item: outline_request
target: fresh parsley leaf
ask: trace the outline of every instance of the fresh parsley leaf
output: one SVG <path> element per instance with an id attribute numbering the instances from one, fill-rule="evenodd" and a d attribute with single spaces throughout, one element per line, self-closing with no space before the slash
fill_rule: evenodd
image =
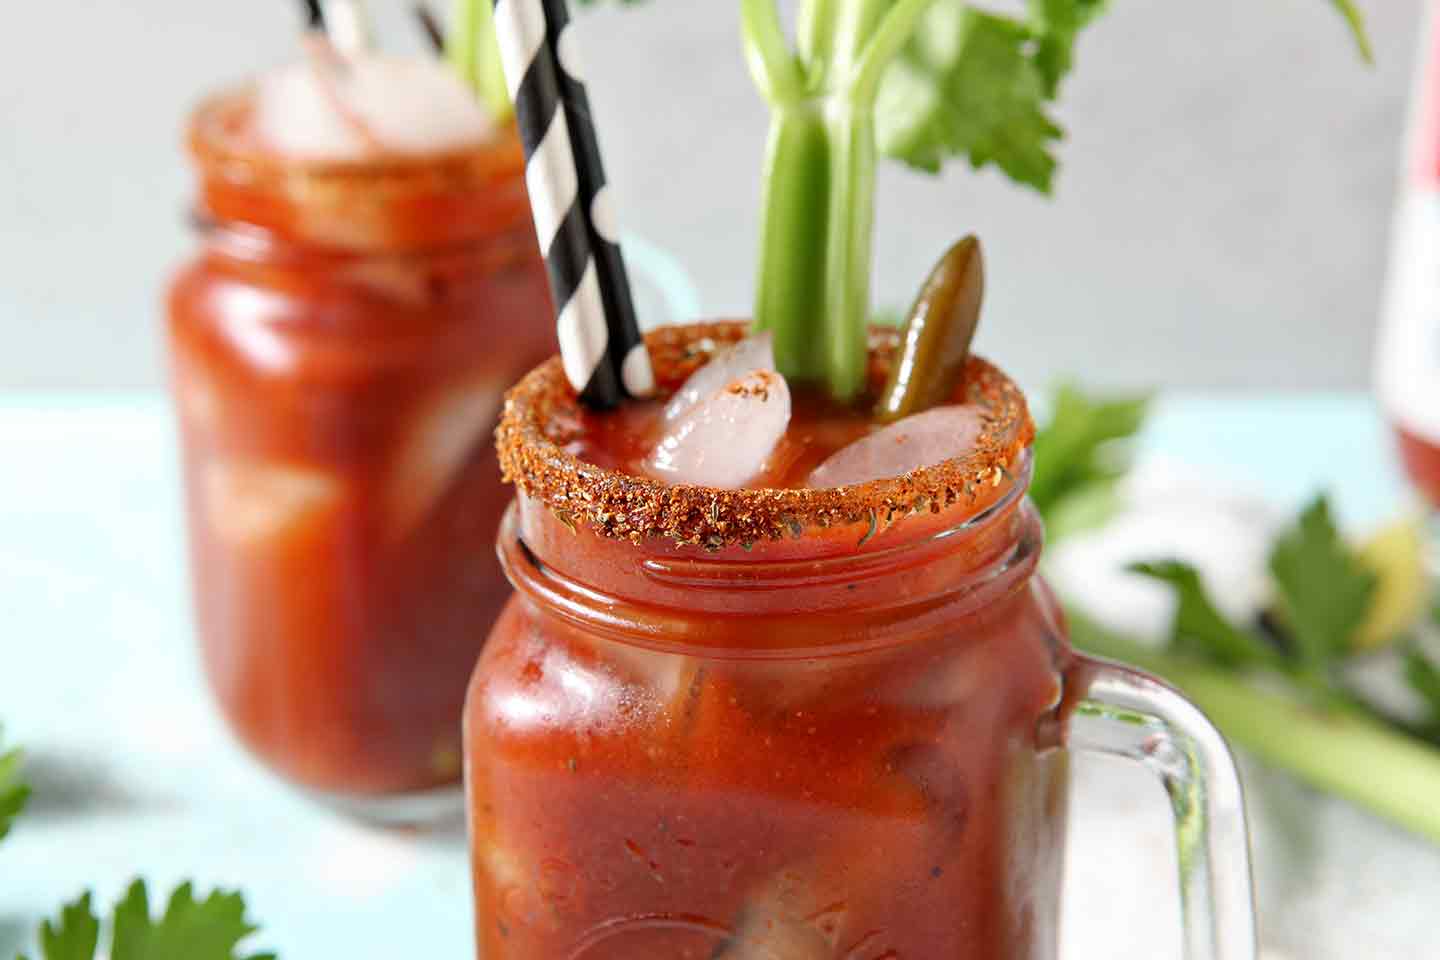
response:
<path id="1" fill-rule="evenodd" d="M 22 755 L 20 750 L 14 749 L 0 754 L 0 840 L 9 833 L 15 819 L 23 809 L 30 794 L 29 788 L 20 778 Z"/>
<path id="2" fill-rule="evenodd" d="M 91 895 L 87 892 L 75 901 L 63 906 L 58 921 L 54 924 L 48 919 L 42 923 L 40 930 L 40 944 L 44 960 L 93 960 L 98 946 L 99 936 L 99 920 L 91 908 Z"/>
<path id="3" fill-rule="evenodd" d="M 1422 650 L 1413 646 L 1406 651 L 1404 666 L 1404 676 L 1409 685 L 1428 705 L 1431 725 L 1440 726 L 1440 668 L 1428 658 Z"/>
<path id="4" fill-rule="evenodd" d="M 1271 648 L 1259 636 L 1231 624 L 1212 602 L 1196 568 L 1187 564 L 1174 560 L 1130 565 L 1130 570 L 1172 586 L 1179 602 L 1172 625 L 1171 644 L 1175 650 L 1198 656 L 1228 667 L 1243 667 L 1264 663 L 1273 663 L 1276 658 Z"/>
<path id="5" fill-rule="evenodd" d="M 1046 113 L 1048 78 L 1036 60 L 1038 49 L 1035 33 L 1028 21 L 977 10 L 958 0 L 940 0 L 931 7 L 896 62 L 887 71 L 877 98 L 876 122 L 881 151 L 916 168 L 935 173 L 950 156 L 965 156 L 976 169 L 993 163 L 1014 180 L 1049 193 L 1056 165 L 1051 148 L 1064 132 Z"/>
<path id="6" fill-rule="evenodd" d="M 1377 577 L 1360 563 L 1335 526 L 1327 499 L 1321 496 L 1306 507 L 1294 525 L 1280 536 L 1270 553 L 1269 566 L 1278 588 L 1279 615 L 1295 639 L 1300 668 L 1313 675 L 1324 674 L 1334 660 L 1344 657 L 1351 648 L 1351 638 L 1366 616 L 1377 587 Z"/>
<path id="7" fill-rule="evenodd" d="M 276 960 L 272 953 L 241 956 L 235 951 L 257 928 L 246 920 L 244 899 L 240 894 L 215 891 L 203 900 L 196 900 L 190 883 L 181 884 L 171 895 L 163 915 L 156 921 L 151 915 L 147 889 L 143 880 L 134 881 L 114 910 L 110 960 Z M 63 908 L 57 926 L 46 920 L 39 931 L 43 960 L 94 960 L 99 940 L 99 923 L 90 906 L 91 898 L 89 892 Z"/>
<path id="8" fill-rule="evenodd" d="M 1066 383 L 1057 388 L 1050 420 L 1039 430 L 1034 442 L 1035 472 L 1029 495 L 1048 523 L 1058 521 L 1068 502 L 1080 498 L 1096 501 L 1110 492 L 1128 467 L 1120 446 L 1139 432 L 1149 408 L 1149 396 L 1125 396 L 1104 398 L 1088 395 L 1072 384 Z"/>
<path id="9" fill-rule="evenodd" d="M 1081 30 L 1105 12 L 1109 0 L 1029 0 L 1030 21 L 1036 37 L 1035 61 L 1044 79 L 1046 97 L 1053 98 L 1057 95 L 1061 81 L 1073 65 L 1075 41 Z"/>

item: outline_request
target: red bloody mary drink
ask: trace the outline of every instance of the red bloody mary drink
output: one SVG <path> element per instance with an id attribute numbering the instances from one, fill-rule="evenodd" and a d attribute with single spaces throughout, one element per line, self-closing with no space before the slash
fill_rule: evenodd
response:
<path id="1" fill-rule="evenodd" d="M 714 324 L 660 331 L 648 337 L 662 398 L 599 414 L 580 408 L 557 359 L 535 370 L 511 392 L 498 435 L 502 465 L 518 492 L 499 537 L 499 553 L 517 593 L 496 625 L 472 681 L 466 709 L 465 758 L 479 957 L 485 960 L 779 960 L 1054 960 L 1067 792 L 1071 716 L 1094 697 L 1098 666 L 1071 652 L 1057 602 L 1035 574 L 1043 534 L 1027 500 L 1032 427 L 1023 394 L 994 366 L 971 357 L 953 404 L 882 429 L 863 414 L 785 387 L 776 375 L 719 376 L 712 405 L 785 397 L 791 412 L 765 460 L 745 485 L 716 486 L 666 479 L 695 469 L 692 442 L 716 425 L 707 415 L 669 409 L 695 381 L 686 377 L 742 335 L 742 324 Z M 1198 720 L 1203 754 L 1221 756 L 1222 781 L 1185 810 L 1232 804 L 1219 830 L 1241 860 L 1217 898 L 1236 929 L 1235 896 L 1249 902 L 1238 786 L 1213 730 Z M 933 412 L 946 417 L 953 456 L 890 475 L 832 485 L 822 482 L 914 458 Z M 874 335 L 868 389 L 882 386 L 896 337 Z M 770 428 L 758 414 L 728 436 L 737 449 Z M 1183 700 L 1134 673 L 1105 673 L 1150 695 Z"/>
<path id="2" fill-rule="evenodd" d="M 190 128 L 190 147 L 199 175 L 200 252 L 175 278 L 170 295 L 170 345 L 183 444 L 198 632 L 210 681 L 233 731 L 262 763 L 298 785 L 378 817 L 421 818 L 443 787 L 454 805 L 460 772 L 460 715 L 466 679 L 508 591 L 491 546 L 506 500 L 490 439 L 505 388 L 553 349 L 548 292 L 528 211 L 520 146 L 512 128 L 491 126 L 463 88 L 477 116 L 417 132 L 369 115 L 365 91 L 394 90 L 385 67 L 367 81 L 363 64 L 347 76 L 362 93 L 334 108 L 334 89 L 311 90 L 290 74 L 213 98 L 198 108 Z M 264 116 L 266 97 L 301 106 L 313 98 L 311 141 L 287 142 L 288 127 Z M 422 83 L 426 109 L 466 110 L 434 89 L 443 73 Z M 402 75 L 423 69 L 391 63 Z"/>

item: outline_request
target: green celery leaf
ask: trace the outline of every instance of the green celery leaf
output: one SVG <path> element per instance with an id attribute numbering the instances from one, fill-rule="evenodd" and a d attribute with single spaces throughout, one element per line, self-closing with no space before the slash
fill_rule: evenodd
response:
<path id="1" fill-rule="evenodd" d="M 9 833 L 15 819 L 23 809 L 30 794 L 30 789 L 20 778 L 22 759 L 21 750 L 13 749 L 8 752 L 0 753 L 0 840 Z"/>
<path id="2" fill-rule="evenodd" d="M 1046 96 L 1053 99 L 1057 94 L 1061 81 L 1073 65 L 1075 41 L 1080 31 L 1105 11 L 1108 0 L 1028 0 L 1030 18 L 1036 37 L 1035 61 L 1044 79 Z"/>
<path id="3" fill-rule="evenodd" d="M 1272 548 L 1269 563 L 1279 591 L 1279 613 L 1295 640 L 1301 667 L 1313 676 L 1325 675 L 1331 662 L 1346 655 L 1351 648 L 1351 638 L 1367 614 L 1377 586 L 1377 576 L 1365 568 L 1342 539 L 1334 523 L 1327 498 L 1321 496 L 1306 507 L 1293 527 L 1283 533 Z"/>
<path id="4" fill-rule="evenodd" d="M 1121 443 L 1137 434 L 1143 424 L 1149 405 L 1149 396 L 1096 397 L 1087 394 L 1072 384 L 1064 383 L 1056 389 L 1052 415 L 1037 433 L 1034 443 L 1035 473 L 1029 494 L 1048 524 L 1059 523 L 1066 501 L 1082 499 L 1101 503 L 1128 467 L 1122 452 Z"/>
<path id="5" fill-rule="evenodd" d="M 1212 602 L 1196 569 L 1177 560 L 1130 565 L 1130 570 L 1172 586 L 1179 602 L 1172 626 L 1171 645 L 1177 652 L 1188 653 L 1228 667 L 1241 667 L 1274 662 L 1275 657 L 1270 647 L 1259 637 L 1230 623 Z"/>
<path id="6" fill-rule="evenodd" d="M 1406 651 L 1404 667 L 1405 678 L 1410 686 L 1425 702 L 1429 709 L 1431 724 L 1440 725 L 1440 668 L 1427 657 L 1423 652 L 1413 646 Z"/>
<path id="7" fill-rule="evenodd" d="M 57 924 L 45 919 L 40 929 L 40 944 L 44 960 L 93 960 L 98 946 L 99 936 L 99 921 L 91 907 L 91 894 L 87 892 L 77 900 L 63 906 Z"/>
<path id="8" fill-rule="evenodd" d="M 1051 148 L 1064 132 L 1045 112 L 1049 82 L 1037 59 L 1040 48 L 1031 25 L 1026 21 L 972 9 L 960 0 L 938 0 L 922 18 L 916 31 L 881 83 L 876 112 L 877 134 L 882 152 L 914 167 L 935 173 L 951 156 L 964 156 L 977 169 L 993 163 L 1016 181 L 1049 193 L 1056 164 Z"/>

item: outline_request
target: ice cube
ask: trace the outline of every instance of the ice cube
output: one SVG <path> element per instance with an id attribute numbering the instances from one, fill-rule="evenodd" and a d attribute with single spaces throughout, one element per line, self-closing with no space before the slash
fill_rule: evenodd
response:
<path id="1" fill-rule="evenodd" d="M 791 397 L 784 378 L 771 370 L 755 370 L 728 382 L 694 404 L 666 425 L 664 434 L 646 462 L 647 471 L 661 480 L 726 488 L 739 488 L 762 472 L 769 456 L 786 433 L 791 413 Z"/>
<path id="2" fill-rule="evenodd" d="M 367 54 L 340 59 L 318 57 L 274 71 L 260 80 L 255 99 L 255 133 L 272 150 L 297 158 L 331 160 L 360 160 L 382 151 L 417 154 L 441 152 L 481 142 L 493 134 L 494 124 L 481 104 L 452 71 L 436 60 Z"/>
<path id="3" fill-rule="evenodd" d="M 697 403 L 738 378 L 757 370 L 775 370 L 772 333 L 765 332 L 744 338 L 725 350 L 718 353 L 707 363 L 692 374 L 668 402 L 662 418 L 667 423 L 676 420 Z"/>
<path id="4" fill-rule="evenodd" d="M 936 465 L 946 460 L 964 455 L 972 448 L 982 429 L 985 412 L 980 406 L 967 404 L 938 407 L 900 420 L 841 449 L 818 466 L 807 479 L 807 487 L 828 488 L 899 476 L 919 468 Z"/>
<path id="5" fill-rule="evenodd" d="M 222 539 L 232 543 L 250 545 L 273 542 L 284 536 L 294 535 L 335 507 L 341 497 L 342 486 L 338 478 L 319 470 L 276 463 L 229 461 L 210 462 L 205 468 L 202 483 L 206 514 L 215 533 Z"/>
<path id="6" fill-rule="evenodd" d="M 422 403 L 402 434 L 399 446 L 391 461 L 386 482 L 387 528 L 392 537 L 400 537 L 420 523 L 432 506 L 449 488 L 479 445 L 488 444 L 502 402 L 504 386 L 502 380 L 486 376 L 439 390 Z"/>

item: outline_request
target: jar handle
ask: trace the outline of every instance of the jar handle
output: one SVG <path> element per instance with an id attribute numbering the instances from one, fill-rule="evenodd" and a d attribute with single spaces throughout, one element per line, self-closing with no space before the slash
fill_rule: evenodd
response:
<path id="1" fill-rule="evenodd" d="M 1152 771 L 1164 786 L 1174 812 L 1186 960 L 1254 960 L 1257 952 L 1249 845 L 1242 791 L 1236 764 L 1222 736 L 1199 709 L 1166 684 L 1138 670 L 1078 655 L 1066 678 L 1075 705 L 1066 718 L 1065 741 L 1069 749 L 1130 759 Z"/>

